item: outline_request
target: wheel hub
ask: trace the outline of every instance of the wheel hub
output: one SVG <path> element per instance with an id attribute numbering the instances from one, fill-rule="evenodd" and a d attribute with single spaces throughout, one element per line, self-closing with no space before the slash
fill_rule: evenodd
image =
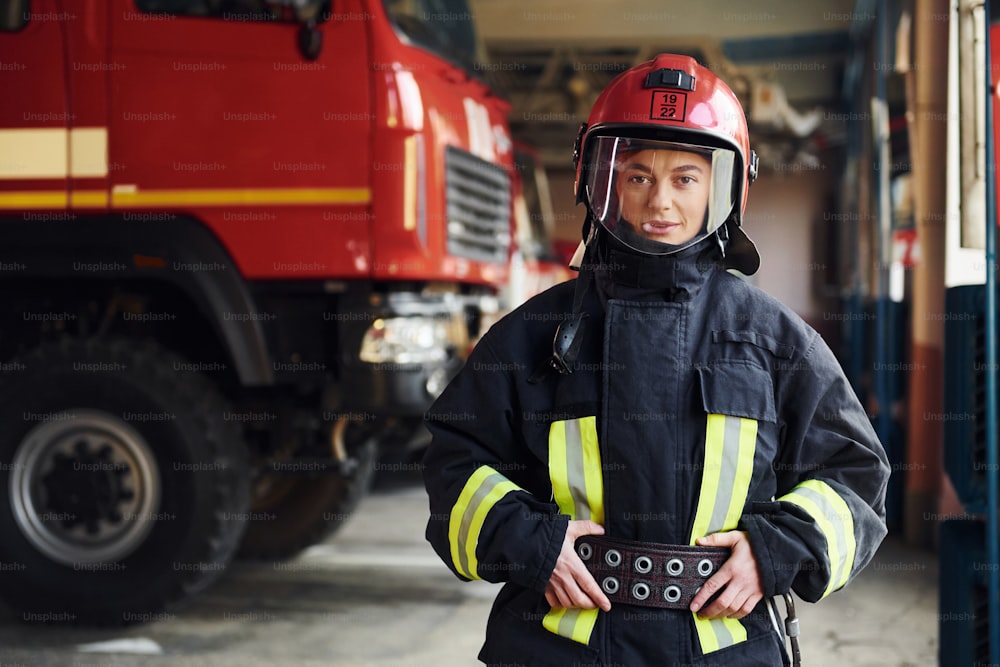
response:
<path id="1" fill-rule="evenodd" d="M 50 471 L 40 479 L 48 500 L 48 510 L 53 513 L 64 529 L 72 529 L 81 525 L 90 536 L 100 532 L 102 520 L 110 526 L 119 525 L 123 520 L 122 508 L 136 495 L 130 489 L 130 469 L 127 465 L 115 460 L 112 446 L 100 438 L 81 438 L 73 444 L 69 455 L 61 451 L 55 452 L 52 457 Z"/>
<path id="2" fill-rule="evenodd" d="M 68 565 L 114 561 L 125 557 L 142 543 L 155 521 L 160 499 L 160 479 L 155 459 L 143 436 L 126 422 L 111 414 L 93 410 L 75 410 L 51 415 L 47 421 L 29 430 L 14 455 L 10 487 L 11 503 L 18 526 L 31 544 L 53 560 Z"/>

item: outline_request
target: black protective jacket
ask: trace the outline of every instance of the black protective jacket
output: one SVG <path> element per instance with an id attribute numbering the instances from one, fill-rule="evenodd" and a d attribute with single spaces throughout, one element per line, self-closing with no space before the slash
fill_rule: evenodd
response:
<path id="1" fill-rule="evenodd" d="M 561 284 L 533 298 L 492 327 L 427 416 L 433 439 L 424 461 L 431 510 L 426 539 L 460 578 L 506 582 L 493 607 L 480 660 L 493 665 L 728 665 L 780 665 L 787 660 L 767 598 L 793 590 L 804 600 L 817 601 L 847 583 L 868 563 L 885 534 L 884 493 L 889 472 L 884 451 L 836 359 L 820 336 L 785 306 L 713 263 L 713 254 L 695 249 L 662 261 L 657 271 L 669 279 L 650 288 L 641 268 L 611 263 L 597 267 L 596 286 L 582 304 L 589 315 L 582 349 L 571 374 L 545 373 L 557 324 L 571 314 L 576 280 Z M 747 531 L 760 571 L 766 600 L 744 619 L 701 620 L 689 612 L 613 604 L 612 611 L 550 609 L 543 594 L 561 547 L 569 519 L 591 519 L 603 525 L 609 537 L 687 545 L 705 534 L 734 529 Z"/>

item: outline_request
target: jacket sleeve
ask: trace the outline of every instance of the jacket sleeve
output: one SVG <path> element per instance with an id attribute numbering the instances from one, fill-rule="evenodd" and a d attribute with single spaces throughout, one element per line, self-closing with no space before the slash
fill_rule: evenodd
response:
<path id="1" fill-rule="evenodd" d="M 883 447 L 838 362 L 821 337 L 815 334 L 806 353 L 779 373 L 778 398 L 783 434 L 778 460 L 773 463 L 777 481 L 777 495 L 771 502 L 755 503 L 741 519 L 741 527 L 748 531 L 757 558 L 765 595 L 772 596 L 793 590 L 804 600 L 813 602 L 844 586 L 868 564 L 885 535 L 885 491 L 890 471 Z"/>
<path id="2" fill-rule="evenodd" d="M 543 592 L 553 570 L 565 536 L 569 517 L 559 514 L 557 506 L 530 493 L 525 487 L 537 486 L 540 462 L 526 450 L 518 425 L 520 416 L 510 374 L 519 364 L 498 359 L 486 338 L 482 339 L 463 368 L 427 413 L 425 423 L 433 437 L 424 458 L 423 476 L 431 507 L 425 536 L 443 561 L 463 580 L 481 579 L 493 582 L 510 581 Z"/>

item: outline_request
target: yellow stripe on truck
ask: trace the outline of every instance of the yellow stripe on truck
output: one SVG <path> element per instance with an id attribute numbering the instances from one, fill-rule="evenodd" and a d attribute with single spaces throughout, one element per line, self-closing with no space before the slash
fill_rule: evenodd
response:
<path id="1" fill-rule="evenodd" d="M 67 207 L 68 195 L 66 190 L 59 190 L 55 191 L 16 191 L 8 192 L 0 191 L 0 210 L 9 209 L 17 210 L 28 209 L 63 209 Z"/>
<path id="2" fill-rule="evenodd" d="M 168 208 L 188 205 L 211 206 L 276 205 L 363 205 L 371 202 L 371 191 L 366 188 L 303 188 L 172 190 L 155 190 L 141 191 L 127 188 L 114 190 L 110 197 L 111 205 L 117 209 L 148 208 Z M 107 207 L 110 195 L 104 190 L 73 190 L 70 194 L 65 190 L 44 190 L 0 191 L 0 210 L 66 208 L 69 203 L 75 208 Z"/>
<path id="3" fill-rule="evenodd" d="M 156 207 L 167 207 L 185 205 L 219 206 L 226 205 L 301 205 L 324 204 L 368 204 L 371 200 L 371 191 L 367 188 L 250 188 L 228 189 L 139 189 L 133 186 L 119 185 L 112 188 L 111 203 L 113 208 Z"/>

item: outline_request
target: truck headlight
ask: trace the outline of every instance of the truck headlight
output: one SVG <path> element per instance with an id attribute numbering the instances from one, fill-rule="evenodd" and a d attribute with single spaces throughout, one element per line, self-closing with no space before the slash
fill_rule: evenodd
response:
<path id="1" fill-rule="evenodd" d="M 443 318 L 416 316 L 377 318 L 365 333 L 361 345 L 359 357 L 362 362 L 381 364 L 422 364 L 446 361 L 449 355 L 448 350 L 456 347 L 459 341 L 455 340 L 455 328 L 449 318 Z"/>

